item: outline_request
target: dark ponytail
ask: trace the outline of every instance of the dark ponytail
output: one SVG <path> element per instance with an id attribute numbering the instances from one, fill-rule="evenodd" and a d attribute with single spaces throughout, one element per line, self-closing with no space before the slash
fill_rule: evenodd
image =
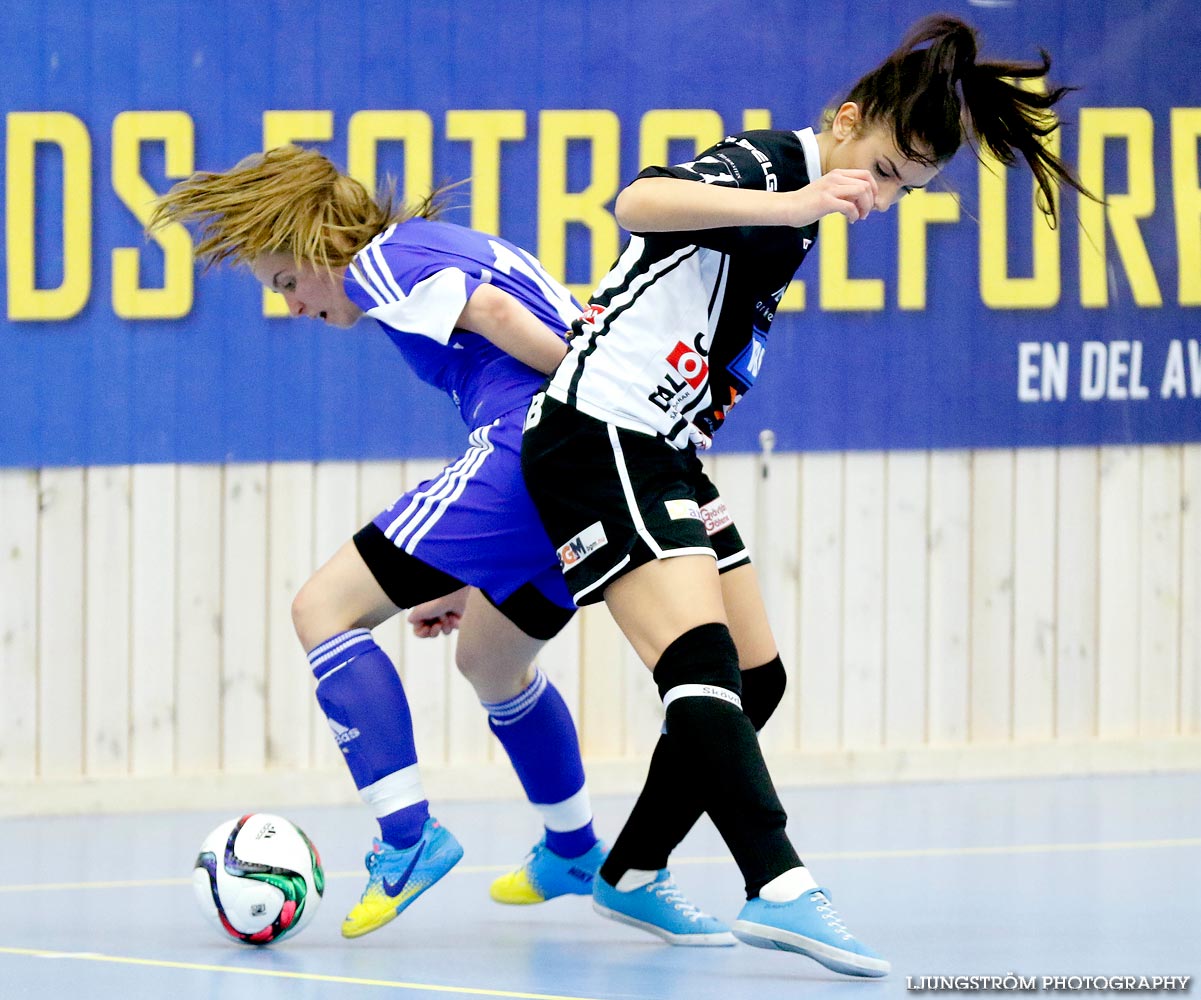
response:
<path id="1" fill-rule="evenodd" d="M 966 139 L 974 138 L 1006 166 L 1013 166 L 1019 153 L 1032 170 L 1039 189 L 1038 205 L 1054 224 L 1058 218 L 1053 193 L 1057 181 L 1093 198 L 1063 161 L 1039 141 L 1056 130 L 1059 122 L 1051 109 L 1074 87 L 1054 87 L 1043 93 L 1025 89 L 1014 81 L 1042 79 L 1050 69 L 1050 56 L 1040 49 L 1040 62 L 977 61 L 978 39 L 975 30 L 963 20 L 945 15 L 932 15 L 918 22 L 884 63 L 858 81 L 845 100 L 858 104 L 864 124 L 890 124 L 898 150 L 906 158 L 937 166 L 950 159 Z"/>

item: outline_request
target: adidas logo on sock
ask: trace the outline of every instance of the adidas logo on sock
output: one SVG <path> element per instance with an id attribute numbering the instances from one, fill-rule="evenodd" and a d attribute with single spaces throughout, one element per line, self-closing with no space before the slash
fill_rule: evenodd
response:
<path id="1" fill-rule="evenodd" d="M 327 718 L 328 723 L 334 735 L 336 743 L 341 747 L 357 738 L 362 734 L 357 728 L 351 728 L 339 723 L 332 718 Z"/>

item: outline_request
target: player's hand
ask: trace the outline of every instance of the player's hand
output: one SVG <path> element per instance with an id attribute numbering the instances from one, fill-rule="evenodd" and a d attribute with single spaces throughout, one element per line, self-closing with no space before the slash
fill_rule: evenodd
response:
<path id="1" fill-rule="evenodd" d="M 466 602 L 469 588 L 464 587 L 447 595 L 413 607 L 406 618 L 411 625 L 415 636 L 421 638 L 430 638 L 449 634 L 459 627 Z"/>
<path id="2" fill-rule="evenodd" d="M 791 193 L 799 217 L 790 224 L 798 227 L 808 225 L 827 215 L 841 213 L 852 223 L 867 218 L 875 206 L 878 193 L 877 182 L 869 170 L 836 168 L 830 171 L 817 180 Z"/>

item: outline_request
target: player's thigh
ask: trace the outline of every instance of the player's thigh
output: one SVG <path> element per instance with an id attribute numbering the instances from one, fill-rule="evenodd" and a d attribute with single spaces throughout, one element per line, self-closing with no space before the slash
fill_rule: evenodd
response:
<path id="1" fill-rule="evenodd" d="M 348 541 L 309 578 L 293 601 L 292 614 L 297 633 L 306 650 L 314 647 L 338 632 L 353 628 L 372 628 L 388 619 L 399 610 L 377 581 L 353 541 Z"/>
<path id="2" fill-rule="evenodd" d="M 715 559 L 708 555 L 681 555 L 647 562 L 617 578 L 604 590 L 604 599 L 614 619 L 646 666 L 653 670 L 667 647 L 683 634 L 700 625 L 716 622 L 725 624 L 727 620 Z"/>
<path id="3" fill-rule="evenodd" d="M 748 562 L 721 574 L 720 583 L 730 631 L 738 651 L 740 669 L 746 670 L 769 663 L 779 652 L 773 635 L 754 566 Z"/>

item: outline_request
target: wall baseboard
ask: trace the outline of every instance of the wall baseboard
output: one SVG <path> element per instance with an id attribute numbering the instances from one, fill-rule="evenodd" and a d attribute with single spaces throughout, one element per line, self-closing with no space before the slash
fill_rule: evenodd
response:
<path id="1" fill-rule="evenodd" d="M 880 783 L 1163 772 L 1201 770 L 1201 738 L 1187 738 L 1076 743 L 1007 744 L 773 754 L 768 759 L 776 782 L 781 787 L 829 784 Z M 284 770 L 248 773 L 208 773 L 120 778 L 0 782 L 0 817 L 202 809 L 261 810 L 303 805 L 344 805 L 360 801 L 343 770 Z M 431 801 L 520 798 L 522 789 L 506 763 L 483 763 L 476 765 L 422 766 L 423 782 Z M 645 759 L 591 759 L 586 764 L 593 795 L 636 793 L 645 772 Z"/>

